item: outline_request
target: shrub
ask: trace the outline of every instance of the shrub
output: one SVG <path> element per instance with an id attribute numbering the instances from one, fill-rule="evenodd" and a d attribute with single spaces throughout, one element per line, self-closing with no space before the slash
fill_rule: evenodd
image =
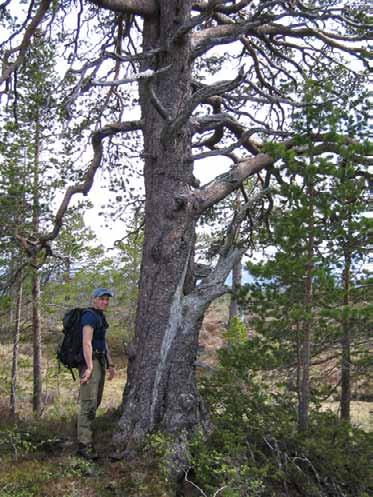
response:
<path id="1" fill-rule="evenodd" d="M 311 411 L 310 416 L 310 428 L 305 434 L 297 431 L 296 406 L 294 397 L 280 384 L 274 388 L 267 385 L 260 373 L 261 364 L 268 366 L 268 352 L 254 354 L 253 343 L 247 342 L 231 346 L 220 354 L 220 366 L 214 375 L 201 383 L 201 392 L 210 408 L 214 430 L 207 441 L 201 436 L 196 436 L 192 447 L 194 474 L 194 482 L 208 495 L 218 491 L 224 497 L 330 497 L 367 497 L 373 489 L 373 480 L 370 468 L 371 448 L 373 444 L 373 435 L 342 422 L 331 412 Z"/>

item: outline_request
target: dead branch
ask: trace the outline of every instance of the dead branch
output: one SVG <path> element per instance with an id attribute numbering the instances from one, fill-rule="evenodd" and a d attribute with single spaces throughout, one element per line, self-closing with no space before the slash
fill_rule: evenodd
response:
<path id="1" fill-rule="evenodd" d="M 188 120 L 197 106 L 204 102 L 207 98 L 220 95 L 232 90 L 241 84 L 244 78 L 243 68 L 242 67 L 235 80 L 225 81 L 221 81 L 209 86 L 205 86 L 195 92 L 192 96 L 186 103 L 183 110 L 179 112 L 177 117 L 166 126 L 163 130 L 161 140 L 169 139 L 169 136 L 177 132 Z"/>
<path id="2" fill-rule="evenodd" d="M 149 69 L 135 74 L 130 77 L 118 80 L 109 81 L 97 80 L 92 80 L 92 84 L 98 86 L 119 86 L 123 84 L 127 84 L 139 81 L 140 80 L 144 80 L 152 78 L 156 75 L 169 70 L 170 66 L 166 66 L 156 71 Z"/>
<path id="3" fill-rule="evenodd" d="M 97 171 L 101 164 L 103 152 L 103 145 L 102 143 L 104 139 L 119 133 L 124 133 L 142 129 L 142 121 L 133 121 L 131 122 L 112 124 L 106 126 L 94 132 L 92 136 L 92 143 L 94 155 L 93 159 L 85 174 L 82 182 L 75 185 L 69 186 L 65 193 L 64 197 L 56 214 L 54 222 L 54 226 L 51 232 L 42 236 L 40 240 L 44 243 L 53 240 L 57 237 L 62 226 L 64 216 L 69 206 L 71 199 L 75 194 L 80 193 L 87 195 L 93 184 L 94 178 Z"/>
<path id="4" fill-rule="evenodd" d="M 122 14 L 133 14 L 146 17 L 156 14 L 158 8 L 156 0 L 89 0 L 94 4 L 101 8 L 105 9 Z"/>
<path id="5" fill-rule="evenodd" d="M 230 171 L 219 176 L 198 191 L 191 193 L 194 198 L 195 213 L 199 215 L 207 209 L 224 198 L 238 188 L 247 178 L 272 165 L 275 160 L 268 154 L 259 153 L 258 155 L 242 160 L 231 168 Z"/>
<path id="6" fill-rule="evenodd" d="M 35 33 L 39 25 L 42 21 L 51 4 L 51 0 L 42 0 L 35 14 L 25 32 L 21 44 L 15 49 L 9 50 L 5 52 L 2 71 L 2 74 L 0 78 L 0 85 L 8 80 L 10 77 L 18 68 L 23 62 L 25 58 L 26 52 L 30 45 L 31 39 Z M 16 59 L 13 63 L 9 64 L 8 63 L 9 56 L 18 50 L 18 55 Z"/>

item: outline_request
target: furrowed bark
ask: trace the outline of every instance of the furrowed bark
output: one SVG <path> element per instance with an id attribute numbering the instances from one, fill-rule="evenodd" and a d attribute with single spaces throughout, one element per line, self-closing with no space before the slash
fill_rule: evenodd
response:
<path id="1" fill-rule="evenodd" d="M 158 17 L 144 19 L 144 52 L 158 46 L 165 49 L 154 59 L 152 67 L 143 67 L 142 70 L 171 66 L 169 71 L 157 74 L 152 83 L 152 95 L 146 82 L 140 83 L 140 100 L 144 125 L 144 173 L 146 194 L 145 213 L 145 231 L 136 327 L 136 336 L 128 368 L 128 379 L 124 394 L 123 412 L 114 441 L 119 449 L 127 449 L 127 453 L 152 430 L 159 429 L 175 435 L 174 457 L 181 461 L 185 455 L 185 440 L 189 432 L 201 424 L 204 414 L 199 399 L 194 376 L 194 364 L 197 347 L 199 313 L 195 314 L 192 320 L 186 319 L 183 289 L 194 241 L 195 218 L 188 202 L 178 202 L 177 197 L 189 197 L 191 192 L 192 164 L 183 160 L 190 157 L 191 133 L 187 123 L 179 127 L 176 133 L 162 140 L 162 132 L 170 123 L 164 119 L 164 113 L 175 121 L 179 111 L 191 96 L 191 69 L 189 36 L 179 39 L 177 45 L 168 46 L 178 28 L 190 17 L 191 1 L 160 0 Z M 154 104 L 154 94 L 165 112 L 160 113 Z"/>

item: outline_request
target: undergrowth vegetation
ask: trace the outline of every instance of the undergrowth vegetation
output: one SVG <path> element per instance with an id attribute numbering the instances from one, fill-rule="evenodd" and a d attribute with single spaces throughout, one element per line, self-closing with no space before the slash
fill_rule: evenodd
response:
<path id="1" fill-rule="evenodd" d="M 324 412 L 319 409 L 320 405 L 315 403 L 310 414 L 309 430 L 300 433 L 297 427 L 296 397 L 285 386 L 279 372 L 277 382 L 266 382 L 263 373 L 271 363 L 271 352 L 258 347 L 255 339 L 246 340 L 238 333 L 238 340 L 219 352 L 220 364 L 215 373 L 202 381 L 201 392 L 208 403 L 212 419 L 213 431 L 207 442 L 202 436 L 196 438 L 193 447 L 193 468 L 190 472 L 190 478 L 199 489 L 200 495 L 220 495 L 226 497 L 368 497 L 373 492 L 373 472 L 371 463 L 373 454 L 373 434 L 347 423 L 341 422 L 336 414 L 328 410 Z"/>
<path id="2" fill-rule="evenodd" d="M 103 404 L 96 420 L 96 445 L 101 458 L 96 464 L 76 458 L 75 430 L 77 385 L 66 370 L 57 371 L 54 364 L 54 346 L 45 349 L 45 378 L 51 398 L 40 419 L 33 418 L 30 409 L 31 377 L 26 354 L 22 353 L 22 373 L 20 377 L 17 419 L 11 419 L 5 393 L 8 387 L 10 347 L 2 346 L 0 369 L 4 393 L 0 403 L 0 497 L 287 497 L 369 497 L 373 490 L 372 456 L 373 434 L 368 429 L 340 422 L 338 417 L 314 396 L 308 432 L 298 432 L 297 421 L 296 394 L 288 386 L 277 354 L 258 337 L 248 338 L 240 322 L 235 322 L 225 333 L 226 346 L 218 352 L 218 363 L 199 377 L 200 391 L 210 410 L 212 431 L 207 439 L 205 435 L 197 434 L 191 444 L 190 466 L 176 488 L 169 478 L 169 438 L 159 433 L 152 434 L 134 461 L 125 460 L 113 463 L 109 458 L 112 432 L 118 420 L 117 408 L 120 404 L 125 378 L 125 369 L 120 370 L 115 382 L 106 382 Z M 116 363 L 121 364 L 124 358 L 117 356 Z M 20 349 L 27 352 L 25 343 Z"/>

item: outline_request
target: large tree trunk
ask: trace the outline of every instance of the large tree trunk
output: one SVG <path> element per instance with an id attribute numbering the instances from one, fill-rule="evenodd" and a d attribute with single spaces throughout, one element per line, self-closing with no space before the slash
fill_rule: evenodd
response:
<path id="1" fill-rule="evenodd" d="M 157 429 L 173 434 L 175 439 L 174 456 L 181 464 L 185 453 L 185 441 L 195 428 L 205 424 L 206 415 L 197 390 L 194 365 L 198 346 L 198 334 L 205 309 L 214 297 L 213 293 L 201 290 L 185 295 L 185 283 L 190 260 L 193 253 L 195 218 L 192 206 L 179 200 L 190 194 L 193 164 L 188 159 L 191 153 L 191 136 L 188 126 L 184 125 L 174 132 L 167 131 L 167 122 L 155 108 L 147 86 L 143 84 L 140 89 L 141 104 L 145 126 L 144 130 L 146 203 L 145 208 L 145 232 L 135 339 L 129 359 L 128 378 L 124 394 L 123 412 L 114 441 L 117 447 L 130 449 L 137 446 L 146 434 Z M 159 74 L 154 81 L 152 90 L 171 119 L 176 117 L 191 94 L 191 64 L 188 38 L 184 37 L 168 47 L 167 42 L 180 25 L 190 17 L 191 0 L 160 0 L 159 19 L 144 19 L 144 52 L 158 46 L 162 50 L 153 61 L 154 71 L 169 66 L 168 70 Z M 216 286 L 215 292 L 225 293 L 222 287 Z"/>
<path id="2" fill-rule="evenodd" d="M 140 89 L 141 104 L 144 122 L 145 180 L 146 198 L 144 243 L 135 341 L 128 368 L 128 379 L 124 394 L 123 415 L 119 424 L 120 429 L 115 438 L 116 442 L 130 447 L 137 444 L 146 434 L 156 428 L 164 429 L 169 433 L 178 433 L 199 424 L 201 417 L 200 406 L 193 368 L 197 347 L 196 323 L 190 323 L 183 314 L 184 282 L 193 246 L 195 220 L 188 206 L 178 204 L 175 196 L 189 193 L 192 164 L 187 160 L 190 154 L 191 137 L 187 126 L 181 127 L 175 134 L 167 134 L 165 130 L 167 123 L 154 106 L 147 85 L 143 84 Z M 191 1 L 180 1 L 160 0 L 160 16 L 144 20 L 144 52 L 160 46 L 161 52 L 153 60 L 153 70 L 170 66 L 168 70 L 158 75 L 153 84 L 153 90 L 170 118 L 175 118 L 186 99 L 190 97 L 191 73 L 190 51 L 187 37 L 169 47 L 166 41 L 190 15 Z"/>

